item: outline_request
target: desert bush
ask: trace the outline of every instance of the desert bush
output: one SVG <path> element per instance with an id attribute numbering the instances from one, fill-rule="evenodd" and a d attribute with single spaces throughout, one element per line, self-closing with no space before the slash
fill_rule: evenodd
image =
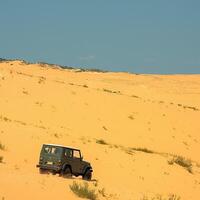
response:
<path id="1" fill-rule="evenodd" d="M 92 200 L 96 200 L 98 196 L 95 191 L 94 189 L 90 189 L 89 186 L 87 182 L 84 182 L 83 186 L 82 184 L 79 184 L 74 181 L 72 185 L 69 186 L 73 193 L 77 195 L 78 197 L 85 198 Z"/>
<path id="2" fill-rule="evenodd" d="M 134 120 L 134 117 L 131 115 L 129 115 L 128 118 L 132 120 Z"/>
<path id="3" fill-rule="evenodd" d="M 5 150 L 5 145 L 3 145 L 0 141 L 0 150 Z"/>
<path id="4" fill-rule="evenodd" d="M 26 92 L 24 89 L 23 94 L 28 95 L 29 94 L 27 90 Z"/>
<path id="5" fill-rule="evenodd" d="M 153 151 L 146 148 L 139 148 L 141 147 L 135 148 L 134 147 L 130 149 L 132 149 L 132 150 L 145 152 L 146 153 L 155 153 Z"/>
<path id="6" fill-rule="evenodd" d="M 132 96 L 130 97 L 139 98 L 139 96 L 134 95 L 130 95 Z"/>
<path id="7" fill-rule="evenodd" d="M 46 78 L 44 77 L 39 77 L 38 83 L 40 84 L 45 83 Z"/>
<path id="8" fill-rule="evenodd" d="M 0 156 L 0 163 L 4 162 L 3 161 L 3 156 Z"/>
<path id="9" fill-rule="evenodd" d="M 0 114 L 0 119 L 6 122 L 11 122 L 12 120 L 8 118 L 1 115 Z"/>
<path id="10" fill-rule="evenodd" d="M 97 139 L 96 142 L 97 144 L 108 145 L 108 144 L 105 140 L 101 139 Z"/>
<path id="11" fill-rule="evenodd" d="M 103 91 L 106 92 L 110 93 L 119 94 L 122 92 L 118 91 L 114 91 L 104 88 Z"/>
<path id="12" fill-rule="evenodd" d="M 168 164 L 172 164 L 171 165 L 175 163 L 179 165 L 180 166 L 181 166 L 187 170 L 188 172 L 192 173 L 192 163 L 190 159 L 187 159 L 181 156 L 174 156 L 170 161 L 169 159 Z"/>
<path id="13" fill-rule="evenodd" d="M 109 130 L 104 126 L 101 127 L 106 131 Z"/>

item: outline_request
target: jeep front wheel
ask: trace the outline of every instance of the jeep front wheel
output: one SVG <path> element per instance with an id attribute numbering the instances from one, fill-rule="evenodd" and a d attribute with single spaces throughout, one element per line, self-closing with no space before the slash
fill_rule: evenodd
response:
<path id="1" fill-rule="evenodd" d="M 92 173 L 90 169 L 87 169 L 85 173 L 82 178 L 85 180 L 91 180 L 92 177 Z"/>

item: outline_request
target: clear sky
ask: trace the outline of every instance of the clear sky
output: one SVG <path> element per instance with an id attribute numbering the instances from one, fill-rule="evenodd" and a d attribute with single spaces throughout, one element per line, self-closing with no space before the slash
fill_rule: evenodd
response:
<path id="1" fill-rule="evenodd" d="M 42 61 L 64 65 L 91 68 L 96 68 L 117 71 L 128 71 L 138 73 L 200 73 L 200 0 L 0 0 L 0 58 L 24 59 L 31 62 Z"/>

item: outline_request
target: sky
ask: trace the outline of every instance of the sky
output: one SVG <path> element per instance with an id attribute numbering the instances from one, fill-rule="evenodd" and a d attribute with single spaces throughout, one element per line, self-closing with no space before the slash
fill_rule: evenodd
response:
<path id="1" fill-rule="evenodd" d="M 183 73 L 200 73 L 200 0 L 83 0 L 0 0 L 0 58 L 21 59 L 31 62 L 43 62 L 54 63 L 62 65 L 86 68 L 95 68 L 112 71 L 126 71 L 136 73 L 170 74 Z"/>

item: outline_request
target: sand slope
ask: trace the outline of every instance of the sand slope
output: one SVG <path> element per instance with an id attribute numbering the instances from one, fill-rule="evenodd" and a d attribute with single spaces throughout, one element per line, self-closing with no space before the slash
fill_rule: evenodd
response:
<path id="1" fill-rule="evenodd" d="M 200 195 L 200 122 L 200 75 L 140 75 L 124 73 L 112 73 L 80 72 L 76 70 L 64 70 L 58 67 L 45 66 L 37 64 L 27 64 L 21 61 L 0 62 L 0 143 L 5 145 L 6 150 L 0 150 L 0 156 L 3 156 L 3 163 L 0 163 L 0 199 L 58 199 L 79 199 L 70 191 L 69 186 L 74 181 L 82 183 L 81 178 L 65 179 L 51 175 L 40 175 L 35 165 L 37 165 L 40 148 L 43 143 L 56 143 L 80 148 L 84 154 L 84 159 L 90 161 L 94 169 L 93 179 L 98 181 L 98 185 L 94 186 L 95 181 L 89 182 L 90 186 L 98 190 L 105 189 L 104 197 L 99 193 L 99 199 L 119 199 L 123 200 L 140 199 L 144 196 L 151 197 L 157 194 L 165 196 L 172 193 L 177 195 L 186 200 L 197 200 Z M 174 155 L 180 155 L 192 160 L 192 173 L 180 165 L 168 163 Z M 106 140 L 107 146 L 95 142 L 100 139 Z M 154 152 L 152 153 L 144 152 L 136 148 L 145 148 Z"/>

